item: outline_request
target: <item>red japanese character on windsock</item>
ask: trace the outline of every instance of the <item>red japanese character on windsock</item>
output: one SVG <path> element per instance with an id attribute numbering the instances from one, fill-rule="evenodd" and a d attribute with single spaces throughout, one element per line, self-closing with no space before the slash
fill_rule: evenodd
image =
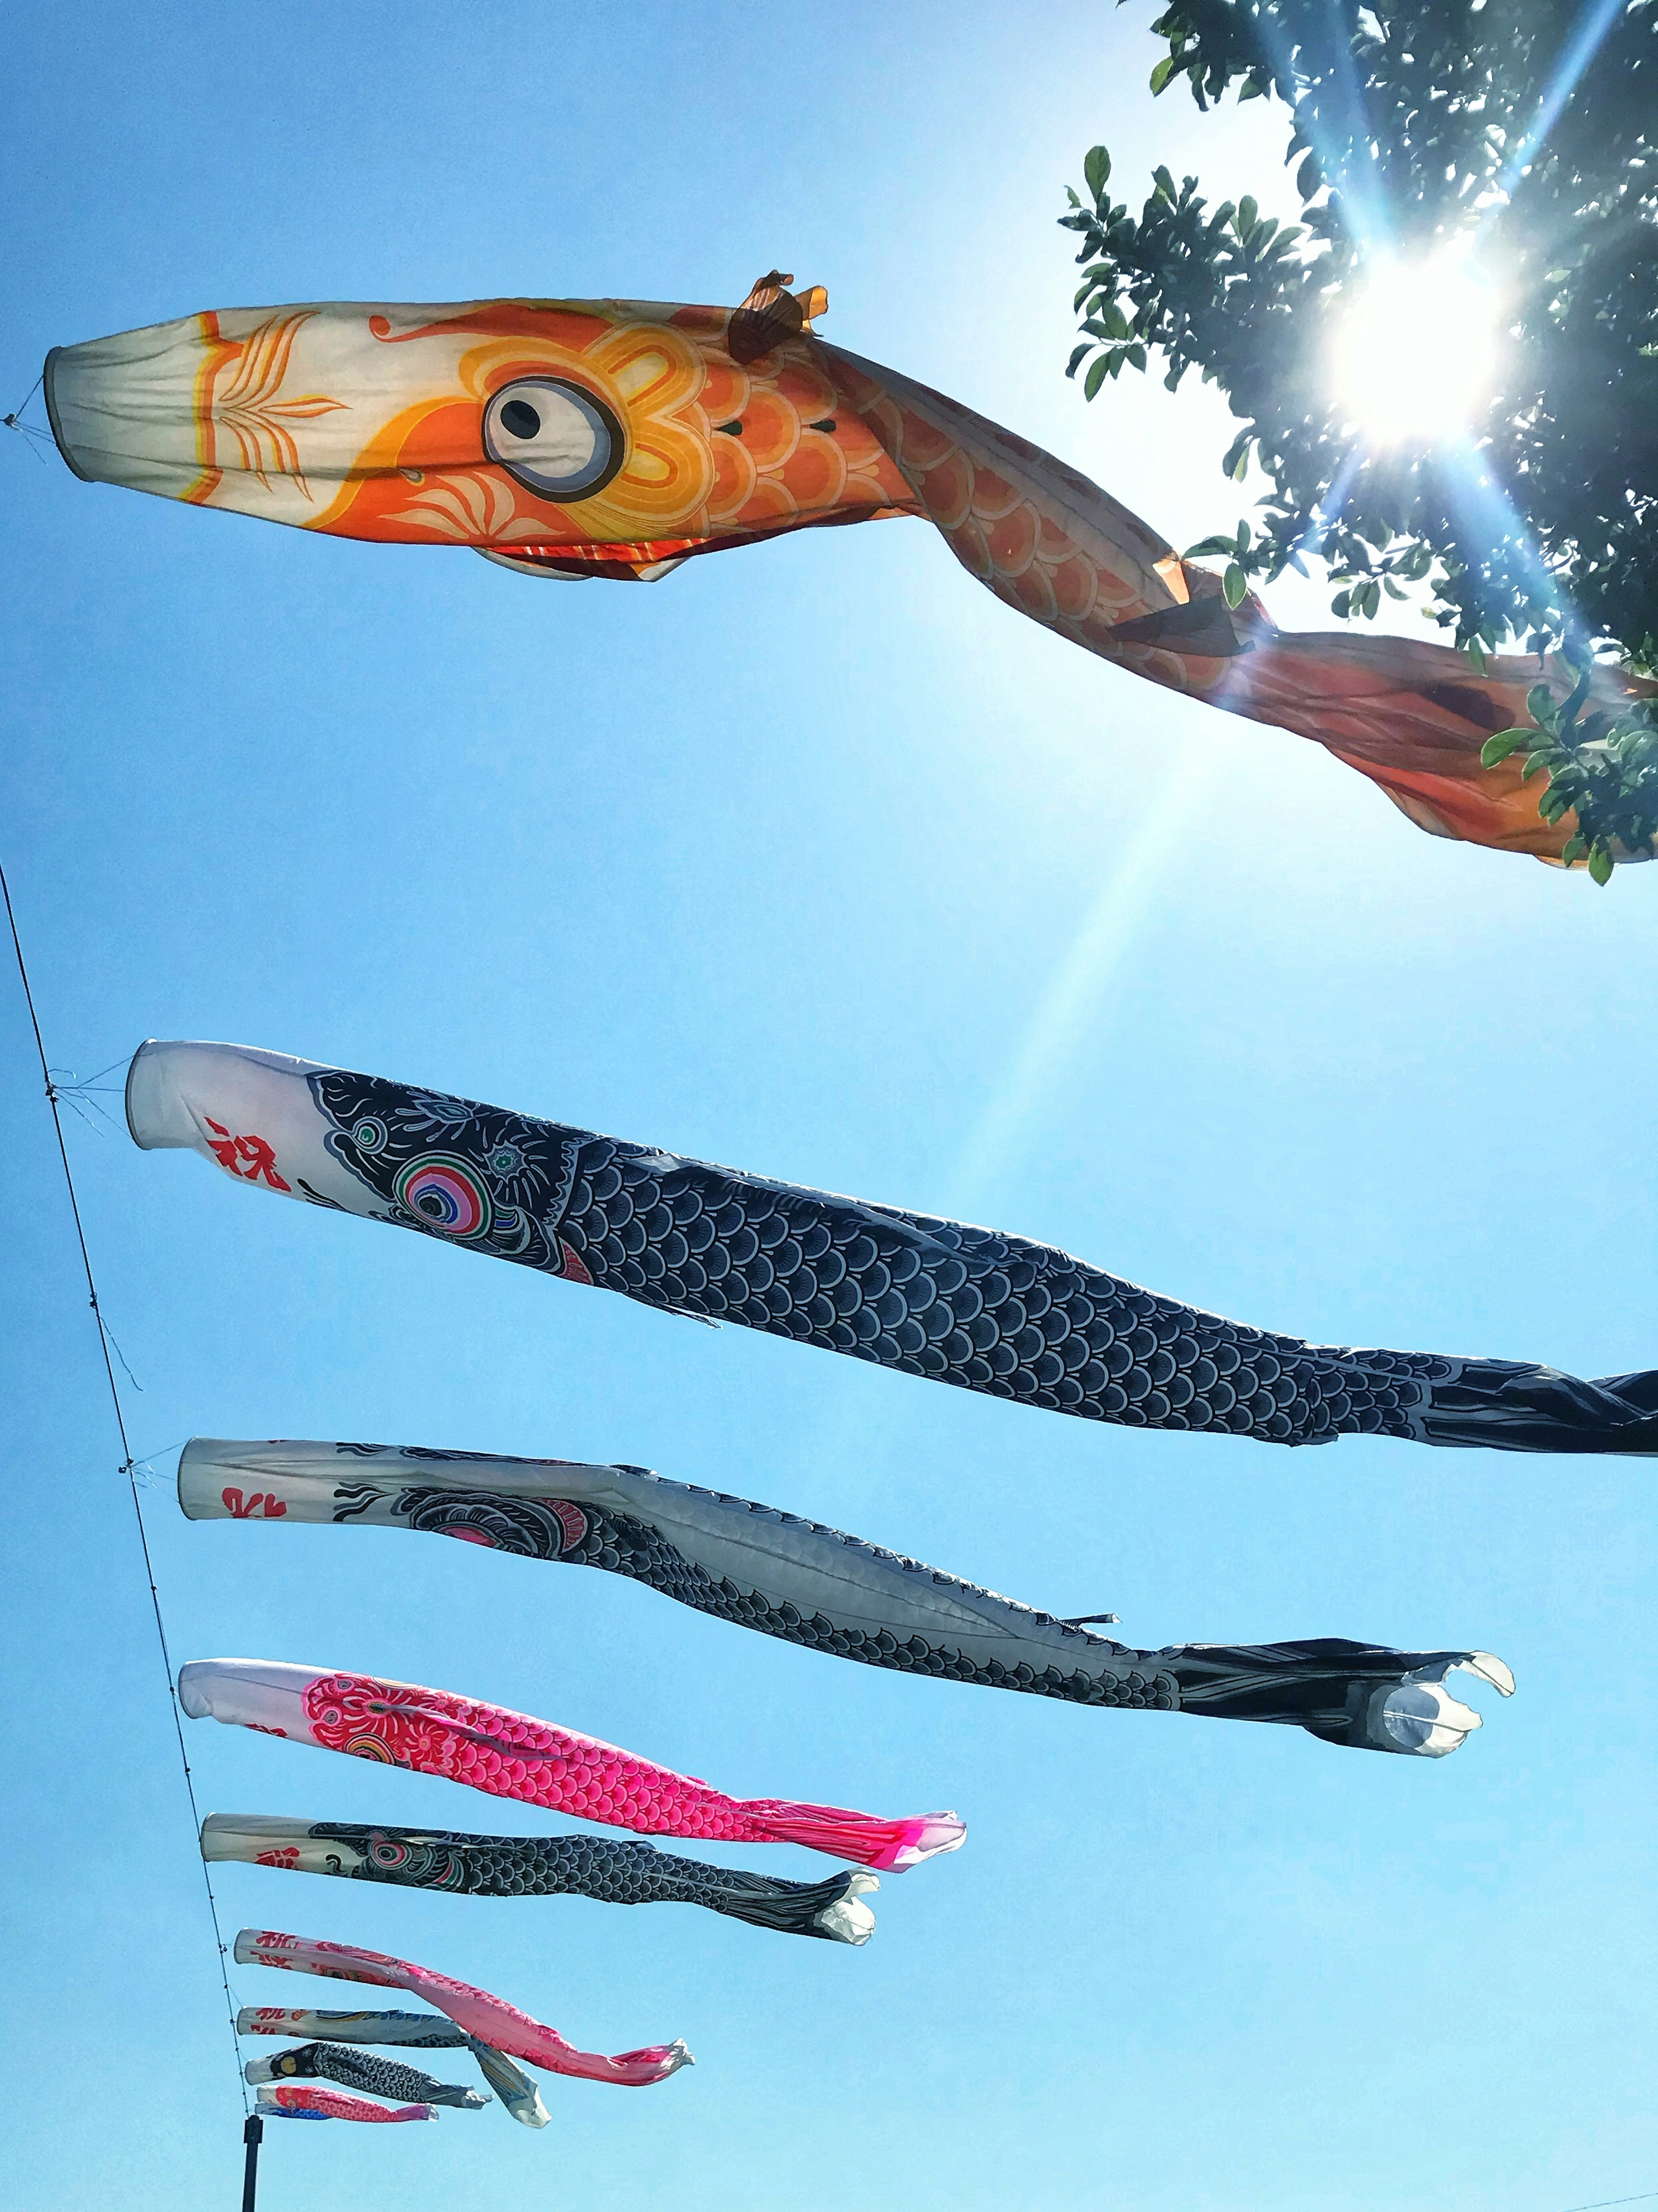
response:
<path id="1" fill-rule="evenodd" d="M 210 1138 L 210 1145 L 219 1164 L 233 1175 L 238 1175 L 236 1140 L 224 1126 L 207 1115 L 206 1127 L 216 1133 L 216 1139 Z"/>
<path id="2" fill-rule="evenodd" d="M 236 1150 L 241 1160 L 248 1163 L 244 1179 L 256 1182 L 263 1179 L 270 1188 L 280 1193 L 291 1194 L 291 1186 L 276 1172 L 274 1149 L 265 1139 L 256 1135 L 242 1135 L 236 1139 Z"/>
<path id="3" fill-rule="evenodd" d="M 276 1170 L 274 1148 L 263 1138 L 256 1134 L 234 1135 L 211 1116 L 204 1116 L 206 1127 L 216 1134 L 209 1138 L 209 1145 L 220 1165 L 239 1179 L 257 1182 L 263 1180 L 270 1189 L 291 1195 L 291 1186 Z"/>
<path id="4" fill-rule="evenodd" d="M 240 1487 L 227 1487 L 222 1492 L 222 1502 L 234 1519 L 257 1517 L 262 1507 L 264 1518 L 283 1517 L 288 1511 L 287 1504 L 272 1493 L 254 1491 L 245 1501 Z"/>

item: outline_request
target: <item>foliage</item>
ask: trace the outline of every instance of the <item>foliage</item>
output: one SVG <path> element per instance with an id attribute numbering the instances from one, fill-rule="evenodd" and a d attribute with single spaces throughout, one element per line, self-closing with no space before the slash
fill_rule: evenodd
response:
<path id="1" fill-rule="evenodd" d="M 1658 831 L 1658 720 L 1649 702 L 1642 701 L 1614 716 L 1602 711 L 1584 712 L 1594 669 L 1585 665 L 1565 702 L 1557 702 L 1546 684 L 1533 686 L 1527 704 L 1535 726 L 1510 728 L 1492 736 L 1481 749 L 1482 763 L 1492 768 L 1524 746 L 1528 749 L 1522 781 L 1546 769 L 1550 779 L 1538 805 L 1542 818 L 1552 824 L 1575 807 L 1578 825 L 1560 855 L 1568 866 L 1582 859 L 1596 883 L 1608 882 L 1619 847 L 1627 854 L 1649 851 Z"/>
<path id="2" fill-rule="evenodd" d="M 1248 197 L 1215 207 L 1161 166 L 1138 219 L 1109 196 L 1109 154 L 1095 147 L 1065 223 L 1082 238 L 1081 330 L 1069 374 L 1086 362 L 1085 393 L 1160 353 L 1171 390 L 1192 368 L 1220 386 L 1243 423 L 1222 465 L 1241 482 L 1252 456 L 1272 485 L 1258 521 L 1205 547 L 1228 555 L 1227 598 L 1317 556 L 1333 574 L 1338 617 L 1375 617 L 1382 596 L 1426 586 L 1430 617 L 1478 656 L 1512 632 L 1537 651 L 1564 639 L 1579 653 L 1612 645 L 1639 668 L 1658 662 L 1658 0 L 1591 0 L 1597 21 L 1579 33 L 1553 0 L 1174 0 L 1153 26 L 1169 47 L 1151 75 L 1154 93 L 1183 79 L 1202 109 L 1236 85 L 1242 99 L 1272 94 L 1288 105 L 1301 223 L 1284 228 Z M 1336 326 L 1368 264 L 1391 255 L 1412 263 L 1461 242 L 1500 287 L 1505 335 L 1491 404 L 1461 447 L 1375 448 L 1343 417 L 1328 389 L 1327 363 Z"/>

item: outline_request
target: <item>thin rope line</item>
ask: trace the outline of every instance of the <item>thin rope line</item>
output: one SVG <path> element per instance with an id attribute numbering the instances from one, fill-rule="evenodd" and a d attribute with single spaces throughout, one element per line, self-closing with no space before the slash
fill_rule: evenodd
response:
<path id="1" fill-rule="evenodd" d="M 100 1083 L 104 1076 L 113 1072 L 116 1067 L 127 1065 L 130 1055 L 124 1054 L 87 1078 L 82 1081 L 71 1076 L 70 1079 L 77 1088 L 87 1088 Z M 109 1086 L 113 1091 L 122 1086 Z"/>
<path id="2" fill-rule="evenodd" d="M 1610 2208 L 1658 2200 L 1658 2191 L 1616 2200 L 1600 2200 L 1595 2204 L 1570 2208 L 1569 2212 L 1610 2212 Z"/>
<path id="3" fill-rule="evenodd" d="M 123 1453 L 121 1471 L 128 1480 L 140 1546 L 167 1685 L 168 1698 L 195 1832 L 199 1837 L 201 1821 L 174 1686 L 174 1675 L 132 1456 L 110 1352 L 110 1340 L 99 1299 L 64 1139 L 56 1088 L 52 1079 L 3 866 L 0 866 L 0 885 L 69 1194 L 75 1228 Z M 203 1859 L 202 1873 L 213 1929 L 245 2116 L 251 2108 L 246 2084 L 242 2081 L 234 2004 L 225 1961 L 228 1954 L 209 1867 Z"/>
<path id="4" fill-rule="evenodd" d="M 21 404 L 3 418 L 7 427 L 22 428 L 18 420 L 44 383 L 44 367 Z"/>

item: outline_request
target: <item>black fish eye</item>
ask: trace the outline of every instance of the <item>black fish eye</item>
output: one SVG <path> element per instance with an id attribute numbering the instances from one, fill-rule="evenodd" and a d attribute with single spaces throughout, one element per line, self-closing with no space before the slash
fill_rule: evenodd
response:
<path id="1" fill-rule="evenodd" d="M 615 477 L 625 460 L 626 443 L 623 425 L 610 406 L 583 386 L 562 377 L 545 376 L 519 379 L 495 392 L 486 408 L 483 425 L 485 453 L 526 489 L 543 499 L 568 503 L 593 495 Z"/>

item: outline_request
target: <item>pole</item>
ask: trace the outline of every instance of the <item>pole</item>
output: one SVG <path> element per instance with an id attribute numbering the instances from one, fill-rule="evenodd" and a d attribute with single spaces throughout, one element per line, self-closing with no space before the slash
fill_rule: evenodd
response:
<path id="1" fill-rule="evenodd" d="M 258 2148 L 263 2136 L 263 2119 L 255 2112 L 248 2116 L 245 2123 L 244 2136 L 246 2160 L 242 2200 L 242 2212 L 255 2212 Z"/>

